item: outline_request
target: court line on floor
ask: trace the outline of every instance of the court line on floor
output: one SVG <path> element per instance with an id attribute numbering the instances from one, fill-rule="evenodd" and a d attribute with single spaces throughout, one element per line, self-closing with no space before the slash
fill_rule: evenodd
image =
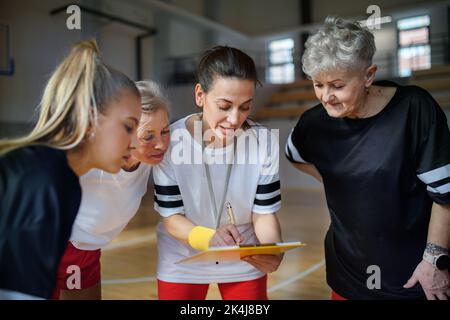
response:
<path id="1" fill-rule="evenodd" d="M 135 278 L 119 279 L 101 280 L 102 285 L 106 285 L 123 284 L 137 283 L 146 282 L 151 282 L 156 281 L 156 277 L 154 276 L 150 277 L 145 277 Z"/>
<path id="2" fill-rule="evenodd" d="M 303 278 L 304 278 L 313 272 L 319 269 L 325 265 L 325 260 L 323 260 L 318 263 L 314 265 L 302 272 L 279 283 L 273 286 L 268 289 L 268 293 L 270 293 L 281 289 Z"/>
<path id="3" fill-rule="evenodd" d="M 140 244 L 147 242 L 154 241 L 156 240 L 156 234 L 152 234 L 150 235 L 149 235 L 137 237 L 133 239 L 128 240 L 115 243 L 113 243 L 102 249 L 102 251 L 106 251 L 124 248 L 127 247 Z"/>

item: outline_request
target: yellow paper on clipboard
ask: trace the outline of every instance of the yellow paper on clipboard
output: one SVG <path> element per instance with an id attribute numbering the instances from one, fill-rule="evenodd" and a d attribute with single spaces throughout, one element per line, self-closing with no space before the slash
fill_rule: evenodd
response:
<path id="1" fill-rule="evenodd" d="M 240 261 L 241 258 L 252 255 L 264 254 L 265 255 L 275 255 L 294 249 L 305 246 L 305 244 L 301 242 L 285 242 L 283 243 L 259 244 L 217 247 L 212 247 L 195 255 L 176 262 L 177 264 L 211 262 L 219 262 Z"/>

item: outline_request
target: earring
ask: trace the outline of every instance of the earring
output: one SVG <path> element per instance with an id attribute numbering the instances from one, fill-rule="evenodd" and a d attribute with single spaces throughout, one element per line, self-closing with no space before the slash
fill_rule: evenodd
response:
<path id="1" fill-rule="evenodd" d="M 369 92 L 369 87 L 365 87 L 365 92 L 368 96 Z"/>

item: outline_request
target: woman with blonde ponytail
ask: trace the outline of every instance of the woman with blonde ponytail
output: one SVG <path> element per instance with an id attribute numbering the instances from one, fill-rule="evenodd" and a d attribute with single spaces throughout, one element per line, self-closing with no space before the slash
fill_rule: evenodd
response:
<path id="1" fill-rule="evenodd" d="M 80 179 L 83 195 L 83 199 L 72 229 L 72 234 L 66 250 L 58 268 L 57 285 L 51 299 L 71 300 L 75 299 L 88 300 L 101 300 L 101 267 L 100 263 L 101 249 L 111 242 L 125 227 L 136 213 L 140 205 L 141 199 L 145 195 L 152 166 L 159 164 L 162 160 L 168 148 L 170 141 L 168 102 L 162 95 L 156 83 L 149 81 L 140 81 L 136 83 L 141 96 L 142 115 L 137 131 L 138 142 L 136 149 L 132 150 L 131 155 L 118 174 L 110 174 L 98 169 L 94 169 Z M 80 284 L 77 288 L 71 285 L 74 265 L 79 266 Z"/>
<path id="2" fill-rule="evenodd" d="M 28 136 L 12 140 L 0 141 L 0 299 L 12 299 L 49 298 L 55 285 L 57 268 L 66 247 L 81 200 L 81 190 L 79 177 L 94 167 L 115 174 L 128 159 L 136 141 L 136 129 L 141 115 L 139 93 L 134 83 L 123 74 L 103 64 L 99 57 L 99 51 L 95 41 L 91 40 L 77 44 L 52 75 L 45 89 L 40 105 L 40 114 L 36 125 Z"/>

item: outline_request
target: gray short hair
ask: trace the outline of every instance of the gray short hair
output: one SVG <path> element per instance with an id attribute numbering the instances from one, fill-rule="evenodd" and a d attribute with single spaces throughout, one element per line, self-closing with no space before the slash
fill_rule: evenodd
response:
<path id="1" fill-rule="evenodd" d="M 142 113 L 146 114 L 150 114 L 157 111 L 157 110 L 161 109 L 165 111 L 169 114 L 169 102 L 167 98 L 163 95 L 161 90 L 159 86 L 156 82 L 148 80 L 140 81 L 136 82 L 136 86 L 140 94 L 141 98 Z"/>
<path id="2" fill-rule="evenodd" d="M 302 68 L 304 73 L 311 77 L 324 72 L 342 69 L 348 69 L 353 70 L 367 67 L 371 65 L 373 56 L 376 50 L 374 36 L 368 29 L 364 28 L 357 22 L 336 17 L 327 17 L 323 25 L 316 34 L 310 36 L 305 44 L 306 49 L 302 58 Z"/>

